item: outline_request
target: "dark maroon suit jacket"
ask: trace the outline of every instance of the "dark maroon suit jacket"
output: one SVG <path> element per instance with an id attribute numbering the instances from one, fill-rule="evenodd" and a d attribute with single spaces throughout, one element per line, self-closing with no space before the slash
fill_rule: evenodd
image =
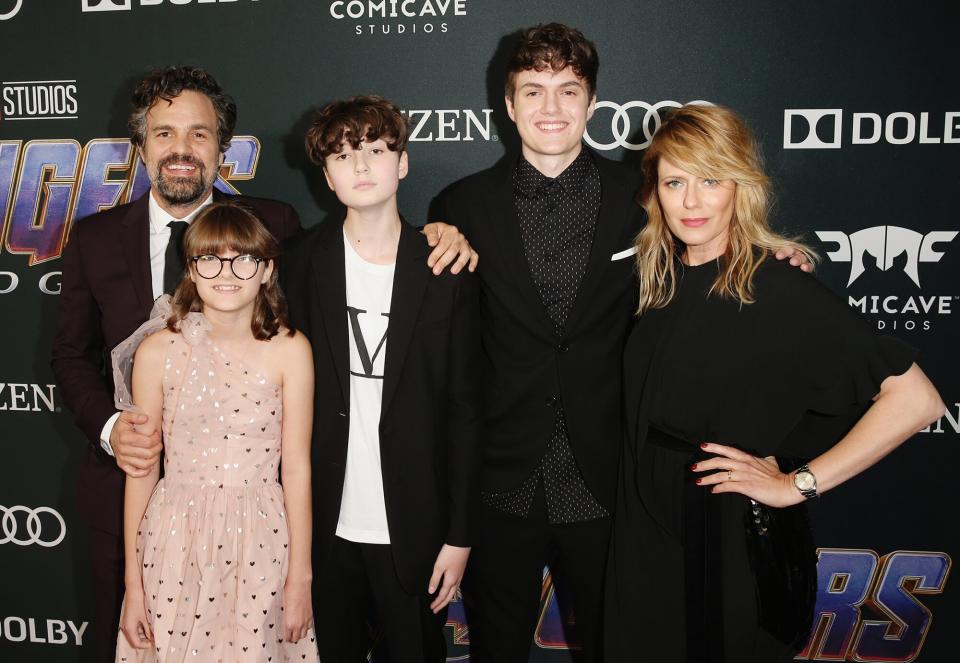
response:
<path id="1" fill-rule="evenodd" d="M 78 511 L 90 526 L 118 535 L 122 533 L 123 473 L 100 445 L 100 434 L 106 421 L 115 413 L 110 351 L 148 319 L 153 303 L 149 254 L 148 192 L 137 201 L 95 214 L 76 222 L 63 256 L 63 274 L 58 316 L 51 363 L 63 399 L 89 443 L 79 476 Z M 277 201 L 236 195 L 235 200 L 253 209 L 280 242 L 294 234 L 300 229 L 299 218 L 291 205 Z M 227 197 L 215 191 L 215 201 Z"/>

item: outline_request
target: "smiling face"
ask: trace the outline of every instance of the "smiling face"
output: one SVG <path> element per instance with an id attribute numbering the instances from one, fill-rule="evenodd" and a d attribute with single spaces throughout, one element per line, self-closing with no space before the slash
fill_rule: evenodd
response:
<path id="1" fill-rule="evenodd" d="M 400 152 L 391 151 L 382 137 L 370 142 L 362 141 L 355 150 L 346 140 L 341 145 L 340 152 L 328 154 L 324 160 L 324 172 L 328 185 L 342 203 L 349 208 L 356 210 L 369 210 L 391 204 L 395 205 L 395 199 L 400 180 L 404 178 L 408 171 L 408 157 L 406 151 Z"/>
<path id="2" fill-rule="evenodd" d="M 146 114 L 146 132 L 140 152 L 148 173 L 154 193 L 160 206 L 175 216 L 183 216 L 193 210 L 211 194 L 223 156 L 219 149 L 216 112 L 209 98 L 198 92 L 186 90 L 169 102 L 160 98 Z"/>
<path id="3" fill-rule="evenodd" d="M 261 260 L 252 277 L 248 279 L 241 279 L 235 276 L 229 263 L 222 263 L 222 268 L 219 274 L 212 278 L 204 278 L 198 273 L 196 263 L 191 259 L 189 275 L 196 287 L 197 293 L 203 303 L 205 311 L 209 310 L 225 313 L 236 313 L 248 311 L 252 314 L 255 302 L 262 285 L 268 283 L 274 268 L 273 260 Z M 233 258 L 239 255 L 236 250 L 221 250 L 215 254 L 221 258 Z M 238 271 L 243 271 L 238 265 Z"/>
<path id="4" fill-rule="evenodd" d="M 516 74 L 513 97 L 506 97 L 507 113 L 516 124 L 522 143 L 523 156 L 535 167 L 547 176 L 556 176 L 571 163 L 579 154 L 586 123 L 593 115 L 596 96 L 589 93 L 586 81 L 577 75 L 569 66 L 559 71 L 548 69 L 542 71 L 530 70 L 521 71 Z"/>
<path id="5" fill-rule="evenodd" d="M 736 185 L 733 181 L 705 178 L 689 173 L 661 157 L 658 164 L 657 196 L 667 225 L 672 234 L 686 245 L 686 263 L 691 264 L 700 264 L 723 254 L 727 247 L 730 225 L 735 207 Z"/>

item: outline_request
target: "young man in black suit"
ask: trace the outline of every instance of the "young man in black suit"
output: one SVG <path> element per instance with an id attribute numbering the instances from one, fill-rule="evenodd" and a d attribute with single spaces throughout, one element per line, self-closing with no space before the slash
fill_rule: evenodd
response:
<path id="1" fill-rule="evenodd" d="M 598 156 L 581 144 L 584 128 L 594 110 L 598 60 L 595 47 L 578 30 L 554 23 L 524 31 L 509 61 L 505 93 L 507 109 L 520 134 L 523 154 L 458 182 L 441 203 L 445 218 L 462 230 L 484 260 L 479 271 L 481 286 L 482 379 L 485 401 L 482 435 L 482 500 L 480 528 L 465 582 L 464 594 L 470 631 L 471 661 L 478 663 L 514 663 L 527 660 L 537 619 L 544 564 L 550 564 L 557 583 L 572 600 L 582 650 L 576 654 L 583 661 L 598 661 L 603 581 L 621 431 L 620 361 L 623 341 L 636 301 L 630 248 L 645 216 L 632 200 L 639 177 L 629 168 Z"/>
<path id="2" fill-rule="evenodd" d="M 313 342 L 316 378 L 313 443 L 315 622 L 321 660 L 328 663 L 366 661 L 366 616 L 373 607 L 383 628 L 391 662 L 444 662 L 446 607 L 458 588 L 472 543 L 472 525 L 478 497 L 476 451 L 479 420 L 477 276 L 469 273 L 433 275 L 425 262 L 430 249 L 423 235 L 403 221 L 397 209 L 396 189 L 408 170 L 406 119 L 395 105 L 379 97 L 357 97 L 325 106 L 308 132 L 305 145 L 312 161 L 322 166 L 327 183 L 347 209 L 343 221 L 329 220 L 307 233 L 285 257 L 284 282 L 292 323 Z"/>

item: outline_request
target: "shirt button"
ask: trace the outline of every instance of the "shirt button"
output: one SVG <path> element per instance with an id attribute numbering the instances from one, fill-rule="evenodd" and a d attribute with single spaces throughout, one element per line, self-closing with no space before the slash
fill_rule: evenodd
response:
<path id="1" fill-rule="evenodd" d="M 347 413 L 344 411 L 340 411 L 339 410 L 338 415 L 342 417 L 347 417 Z"/>
<path id="2" fill-rule="evenodd" d="M 560 342 L 557 346 L 557 348 L 556 348 L 558 352 L 567 352 L 569 349 L 569 345 L 565 342 Z"/>
<path id="3" fill-rule="evenodd" d="M 548 396 L 545 400 L 545 405 L 548 407 L 553 407 L 556 405 L 557 401 L 557 397 L 555 396 Z"/>

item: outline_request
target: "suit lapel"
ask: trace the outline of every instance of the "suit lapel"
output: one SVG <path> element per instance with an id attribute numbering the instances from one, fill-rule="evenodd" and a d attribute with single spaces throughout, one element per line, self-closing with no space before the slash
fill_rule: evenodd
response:
<path id="1" fill-rule="evenodd" d="M 121 241 L 129 275 L 141 310 L 146 311 L 144 318 L 149 314 L 154 301 L 152 286 L 149 241 L 149 191 L 130 206 L 122 222 L 122 232 Z"/>
<path id="2" fill-rule="evenodd" d="M 594 155 L 601 182 L 601 199 L 595 234 L 586 271 L 577 292 L 576 298 L 568 318 L 567 331 L 573 330 L 586 309 L 590 307 L 594 292 L 603 285 L 603 278 L 611 263 L 611 255 L 627 247 L 616 244 L 622 241 L 624 222 L 635 211 L 631 208 L 634 204 L 630 190 L 610 173 L 610 162 Z"/>
<path id="3" fill-rule="evenodd" d="M 349 406 L 349 347 L 347 321 L 344 249 L 342 231 L 342 221 L 329 219 L 323 223 L 328 226 L 318 238 L 318 249 L 311 258 L 311 267 L 319 295 L 319 305 L 329 347 L 336 369 L 336 374 L 342 393 L 344 406 Z"/>
<path id="4" fill-rule="evenodd" d="M 384 383 L 381 412 L 387 412 L 391 401 L 397 389 L 400 377 L 419 314 L 425 290 L 430 278 L 440 278 L 433 276 L 426 263 L 429 248 L 425 240 L 416 229 L 403 222 L 399 243 L 392 291 L 384 374 Z"/>
<path id="5" fill-rule="evenodd" d="M 495 233 L 499 246 L 498 254 L 512 275 L 511 280 L 524 303 L 516 309 L 522 316 L 540 327 L 540 331 L 549 335 L 554 334 L 554 325 L 535 285 L 525 253 L 519 219 L 514 200 L 513 175 L 515 160 L 505 159 L 501 170 L 498 174 L 499 184 L 487 199 L 490 207 L 487 217 L 488 222 L 501 225 Z"/>

